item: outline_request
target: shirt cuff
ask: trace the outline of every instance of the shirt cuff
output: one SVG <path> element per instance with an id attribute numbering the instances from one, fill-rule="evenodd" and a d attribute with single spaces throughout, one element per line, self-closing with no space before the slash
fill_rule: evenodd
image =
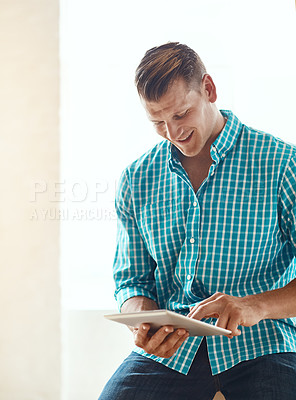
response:
<path id="1" fill-rule="evenodd" d="M 156 302 L 157 304 L 157 299 L 152 293 L 147 290 L 143 288 L 137 287 L 126 287 L 119 290 L 119 291 L 115 293 L 115 298 L 117 302 L 118 307 L 119 311 L 124 302 L 130 298 L 138 296 L 141 296 L 146 297 Z"/>

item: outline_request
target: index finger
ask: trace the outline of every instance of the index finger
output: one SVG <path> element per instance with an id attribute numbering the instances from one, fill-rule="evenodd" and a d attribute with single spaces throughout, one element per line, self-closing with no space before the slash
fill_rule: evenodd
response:
<path id="1" fill-rule="evenodd" d="M 190 307 L 190 310 L 187 316 L 187 317 L 191 318 L 194 313 L 199 309 L 199 307 L 203 306 L 214 301 L 215 300 L 214 296 L 216 295 L 213 295 L 199 302 L 192 307 Z"/>
<path id="2" fill-rule="evenodd" d="M 218 305 L 212 301 L 205 304 L 201 305 L 200 305 L 195 309 L 191 311 L 188 315 L 189 318 L 200 320 L 204 318 L 218 318 L 220 314 L 221 311 L 219 305 Z"/>

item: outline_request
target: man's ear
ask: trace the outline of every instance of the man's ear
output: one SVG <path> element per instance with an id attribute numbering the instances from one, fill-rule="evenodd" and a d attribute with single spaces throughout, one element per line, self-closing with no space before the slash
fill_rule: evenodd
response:
<path id="1" fill-rule="evenodd" d="M 213 80 L 209 74 L 205 74 L 202 81 L 202 85 L 205 93 L 208 99 L 211 103 L 215 103 L 216 99 L 217 101 L 217 96 L 216 87 L 213 81 Z"/>

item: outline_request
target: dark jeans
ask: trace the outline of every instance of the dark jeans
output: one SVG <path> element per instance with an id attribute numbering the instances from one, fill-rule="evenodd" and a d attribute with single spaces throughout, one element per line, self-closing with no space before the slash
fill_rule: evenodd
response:
<path id="1" fill-rule="evenodd" d="M 216 392 L 220 390 L 227 400 L 296 400 L 296 353 L 282 353 L 263 356 L 253 360 L 242 362 L 228 370 L 212 377 L 206 346 L 206 342 L 204 339 L 187 376 L 179 373 L 134 352 L 127 357 L 106 385 L 98 400 L 177 400 L 212 400 Z"/>

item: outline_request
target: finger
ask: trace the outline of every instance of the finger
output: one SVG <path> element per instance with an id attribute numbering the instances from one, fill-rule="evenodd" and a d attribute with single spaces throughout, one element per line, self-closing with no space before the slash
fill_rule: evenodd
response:
<path id="1" fill-rule="evenodd" d="M 188 333 L 185 329 L 177 329 L 177 330 L 172 333 L 173 334 L 168 335 L 161 346 L 164 345 L 168 348 L 173 348 L 179 341 L 182 338 Z"/>
<path id="2" fill-rule="evenodd" d="M 227 329 L 228 324 L 229 320 L 229 315 L 225 312 L 221 314 L 218 318 L 215 325 L 222 328 Z"/>
<path id="3" fill-rule="evenodd" d="M 189 332 L 184 329 L 179 329 L 175 332 L 176 334 L 173 338 L 172 336 L 172 341 L 170 337 L 169 340 L 171 340 L 170 344 L 171 344 L 173 352 L 175 352 L 180 346 L 189 336 Z"/>
<path id="4" fill-rule="evenodd" d="M 142 324 L 138 327 L 140 328 L 134 328 L 134 332 L 133 330 L 134 336 L 134 340 L 136 345 L 143 348 L 147 342 L 148 338 L 148 334 L 150 327 L 150 325 L 148 324 Z"/>
<path id="5" fill-rule="evenodd" d="M 187 338 L 189 336 L 188 332 L 184 329 L 178 329 L 173 333 L 167 336 L 167 337 L 161 344 L 157 349 L 154 349 L 154 354 L 161 357 L 167 358 L 172 356 L 175 352 Z"/>
<path id="6" fill-rule="evenodd" d="M 240 321 L 234 316 L 230 316 L 226 329 L 228 329 L 232 331 L 233 336 L 238 336 L 241 334 L 241 330 L 237 328 L 240 324 Z"/>
<path id="7" fill-rule="evenodd" d="M 209 302 L 213 300 L 209 300 L 212 298 L 210 297 L 204 300 L 192 307 L 190 307 L 190 312 L 186 315 L 190 318 L 193 314 L 198 308 L 199 307 L 203 305 L 208 303 Z"/>
<path id="8" fill-rule="evenodd" d="M 179 348 L 189 336 L 189 334 L 186 330 L 184 334 L 179 333 L 178 335 L 178 339 L 170 349 L 166 351 L 166 353 L 162 355 L 162 357 L 167 358 L 171 357 Z"/>
<path id="9" fill-rule="evenodd" d="M 200 307 L 212 302 L 219 299 L 223 294 L 219 292 L 216 292 L 216 293 L 209 297 L 196 304 L 195 306 L 191 307 L 190 306 L 190 311 L 188 315 L 186 316 L 191 317 L 196 310 Z"/>
<path id="10" fill-rule="evenodd" d="M 155 347 L 157 347 L 170 335 L 174 332 L 174 330 L 173 326 L 164 326 L 159 329 L 151 336 L 150 341 Z"/>
<path id="11" fill-rule="evenodd" d="M 229 319 L 229 315 L 226 313 L 222 313 L 224 314 L 220 315 L 216 322 L 215 326 L 220 327 L 222 328 L 232 330 L 228 328 Z M 233 334 L 232 333 L 228 335 L 224 335 L 231 339 L 233 338 Z"/>
<path id="12" fill-rule="evenodd" d="M 229 337 L 231 339 L 235 336 L 239 336 L 241 333 L 241 331 L 237 328 L 239 324 L 236 318 L 231 317 L 231 315 L 225 314 L 225 315 L 220 317 L 217 321 L 216 326 L 218 326 L 231 331 L 231 334 L 225 336 Z"/>
<path id="13" fill-rule="evenodd" d="M 187 317 L 191 318 L 191 317 L 196 310 L 198 306 L 193 306 L 195 307 L 191 307 L 190 310 L 190 311 L 187 315 Z"/>
<path id="14" fill-rule="evenodd" d="M 197 309 L 191 314 L 190 318 L 201 320 L 202 318 L 215 316 L 216 317 L 220 315 L 220 311 L 221 306 L 214 301 L 212 301 L 208 303 L 203 305 L 199 305 Z"/>
<path id="15" fill-rule="evenodd" d="M 154 334 L 154 335 L 150 337 L 146 344 L 145 349 L 148 353 L 152 354 L 156 354 L 158 350 L 163 344 L 170 335 L 174 333 L 174 328 L 171 326 L 165 326 L 161 328 Z"/>

